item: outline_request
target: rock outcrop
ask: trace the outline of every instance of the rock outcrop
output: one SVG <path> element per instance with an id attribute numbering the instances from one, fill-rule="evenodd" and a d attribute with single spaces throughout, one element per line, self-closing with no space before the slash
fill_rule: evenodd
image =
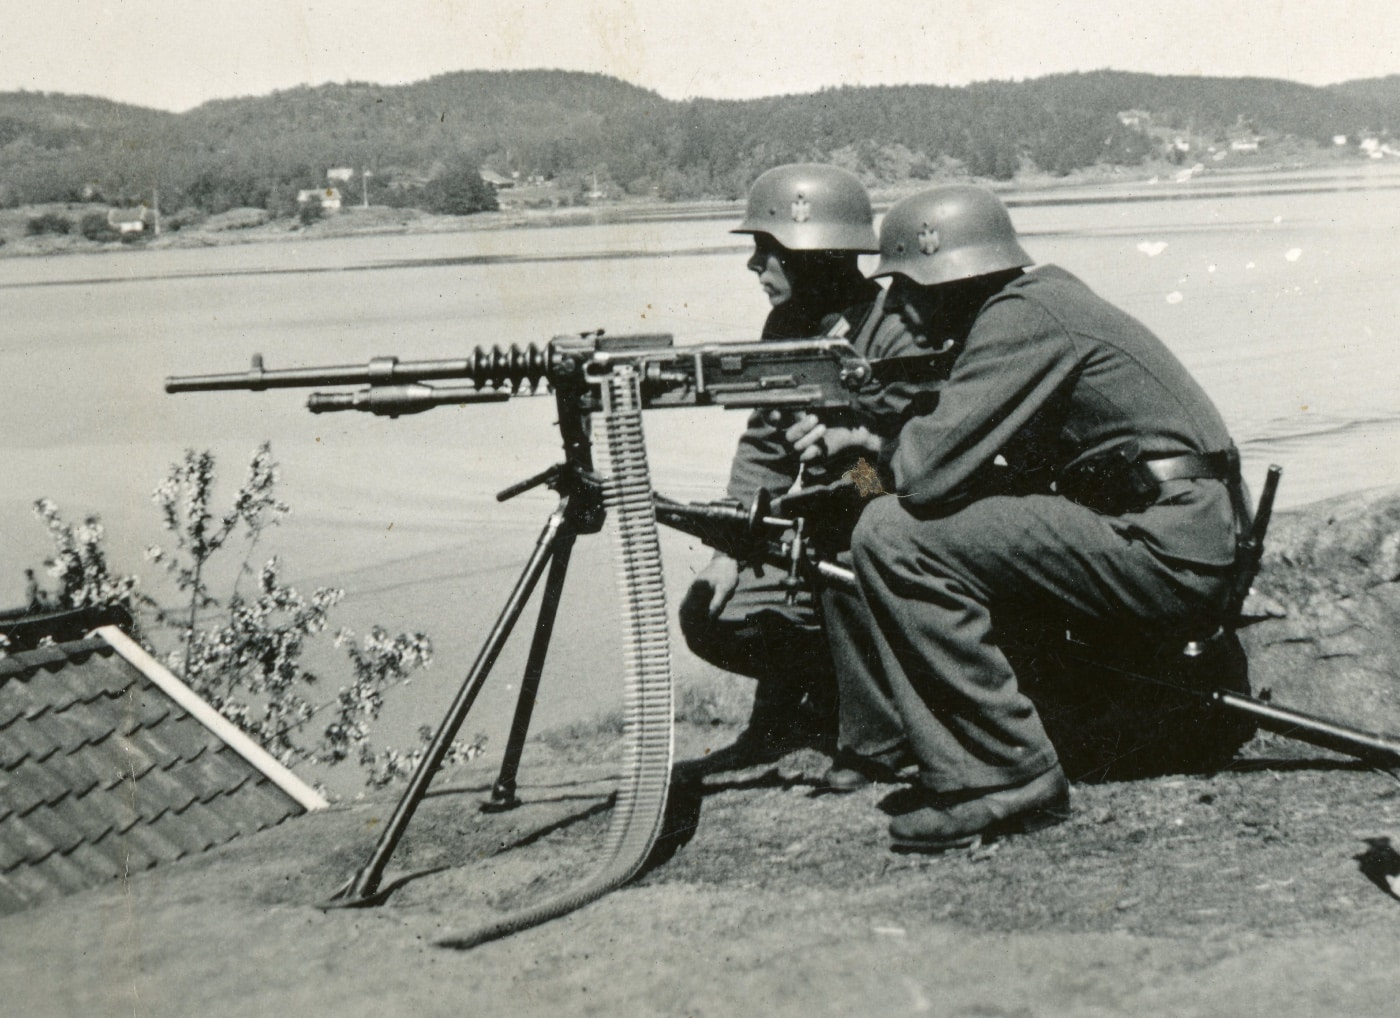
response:
<path id="1" fill-rule="evenodd" d="M 1239 634 L 1249 656 L 1251 686 L 1280 704 L 1366 730 L 1400 735 L 1400 489 L 1386 489 L 1329 500 L 1276 516 L 1267 536 L 1264 562 L 1245 614 L 1255 620 Z"/>

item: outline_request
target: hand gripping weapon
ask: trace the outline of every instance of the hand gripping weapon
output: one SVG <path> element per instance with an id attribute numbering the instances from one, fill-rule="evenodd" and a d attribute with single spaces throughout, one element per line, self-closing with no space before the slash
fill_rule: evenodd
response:
<path id="1" fill-rule="evenodd" d="M 641 423 L 641 409 L 714 405 L 731 408 L 846 409 L 887 378 L 913 379 L 934 362 L 930 356 L 867 362 L 844 340 L 830 339 L 675 347 L 669 335 L 606 336 L 590 333 L 557 337 L 544 346 L 479 348 L 463 359 L 406 361 L 384 356 L 364 365 L 268 370 L 257 356 L 247 372 L 167 378 L 167 393 L 358 385 L 357 392 L 314 392 L 306 404 L 313 413 L 355 410 L 393 417 L 439 406 L 504 400 L 548 387 L 556 398 L 564 461 L 497 493 L 501 502 L 543 484 L 560 495 L 515 586 L 366 864 L 337 893 L 331 904 L 345 908 L 380 904 L 390 892 L 379 887 L 385 868 L 541 576 L 548 572 L 500 775 L 485 810 L 514 808 L 518 769 L 574 542 L 579 535 L 599 532 L 608 511 L 614 515 L 614 556 L 619 571 L 625 656 L 624 773 L 606 836 L 602 868 L 577 889 L 442 943 L 467 948 L 546 921 L 595 900 L 631 879 L 645 864 L 663 823 L 672 759 L 672 693 L 667 616 L 652 491 Z M 595 466 L 589 420 L 598 417 L 600 462 Z"/>

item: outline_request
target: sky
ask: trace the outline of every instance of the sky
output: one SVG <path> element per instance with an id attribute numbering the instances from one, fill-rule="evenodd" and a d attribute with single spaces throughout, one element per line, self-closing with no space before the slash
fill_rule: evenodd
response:
<path id="1" fill-rule="evenodd" d="M 7 0 L 0 40 L 0 89 L 96 95 L 179 112 L 211 99 L 258 95 L 303 84 L 354 81 L 399 85 L 458 70 L 550 68 L 604 72 L 671 97 L 743 98 L 814 91 L 831 86 L 917 83 L 955 85 L 981 80 L 1018 80 L 1059 72 L 1108 68 L 1164 74 L 1279 78 L 1317 85 L 1400 73 L 1400 18 L 1394 0 L 1009 0 L 890 0 L 882 3 L 773 0 L 272 0 Z"/>

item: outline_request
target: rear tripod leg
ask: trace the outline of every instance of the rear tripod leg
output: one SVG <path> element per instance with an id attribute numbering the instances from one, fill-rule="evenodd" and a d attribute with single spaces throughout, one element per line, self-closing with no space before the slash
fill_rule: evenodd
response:
<path id="1" fill-rule="evenodd" d="M 569 517 L 569 499 L 565 497 L 546 523 L 527 563 L 458 693 L 413 775 L 367 863 L 321 907 L 363 907 L 381 904 L 389 892 L 380 890 L 380 883 L 387 864 L 473 704 L 548 563 L 559 553 L 566 561 L 575 536 Z M 557 586 L 562 587 L 563 568 L 550 575 L 559 577 Z"/>
<path id="2" fill-rule="evenodd" d="M 559 535 L 546 580 L 533 638 L 522 680 L 521 688 L 501 769 L 492 790 L 491 798 L 480 807 L 483 812 L 505 812 L 522 804 L 517 794 L 518 770 L 538 693 L 542 674 L 557 615 L 575 535 L 567 531 Z"/>

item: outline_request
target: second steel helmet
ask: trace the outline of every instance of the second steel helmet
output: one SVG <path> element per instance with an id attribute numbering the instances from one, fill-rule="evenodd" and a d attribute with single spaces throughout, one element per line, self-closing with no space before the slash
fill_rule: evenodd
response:
<path id="1" fill-rule="evenodd" d="M 1005 206 L 994 193 L 974 185 L 947 185 L 915 194 L 896 203 L 883 218 L 880 233 L 880 261 L 872 277 L 900 274 L 921 285 L 931 286 L 1030 265 L 1034 262 L 1021 246 Z"/>
<path id="2" fill-rule="evenodd" d="M 880 247 L 873 228 L 873 214 L 869 197 L 857 177 L 838 167 L 822 164 L 790 164 L 773 168 L 760 175 L 751 187 L 744 221 L 732 233 L 768 234 L 787 249 L 795 251 L 833 250 L 874 253 Z"/>

